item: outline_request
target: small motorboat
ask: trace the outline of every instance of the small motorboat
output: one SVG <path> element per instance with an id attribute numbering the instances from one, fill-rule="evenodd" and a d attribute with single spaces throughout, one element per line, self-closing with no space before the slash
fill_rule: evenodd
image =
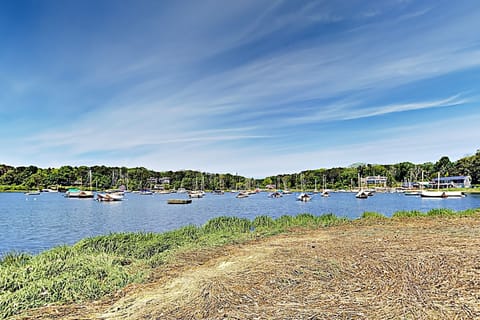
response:
<path id="1" fill-rule="evenodd" d="M 356 198 L 361 199 L 367 199 L 369 195 L 369 193 L 368 192 L 364 190 L 360 190 L 356 195 Z"/>
<path id="2" fill-rule="evenodd" d="M 98 193 L 97 196 L 97 200 L 100 201 L 105 201 L 109 202 L 116 201 L 122 201 L 124 196 L 122 194 L 116 193 Z"/>
<path id="3" fill-rule="evenodd" d="M 283 196 L 281 192 L 277 191 L 275 192 L 274 192 L 270 194 L 269 195 L 270 198 L 279 198 Z"/>
<path id="4" fill-rule="evenodd" d="M 29 192 L 25 192 L 25 195 L 40 195 L 40 191 L 27 191 Z"/>
<path id="5" fill-rule="evenodd" d="M 236 196 L 236 198 L 245 198 L 249 197 L 249 196 L 248 192 L 239 192 Z"/>
<path id="6" fill-rule="evenodd" d="M 65 193 L 65 197 L 70 198 L 82 198 L 80 199 L 89 198 L 93 198 L 94 196 L 94 195 L 93 191 L 86 191 L 80 190 L 76 188 L 71 188 Z"/>
<path id="7" fill-rule="evenodd" d="M 189 193 L 189 197 L 192 198 L 203 198 L 205 194 L 205 192 L 200 190 L 196 190 L 198 191 L 190 191 Z"/>
<path id="8" fill-rule="evenodd" d="M 297 198 L 297 201 L 307 202 L 311 200 L 311 196 L 309 194 L 305 193 L 301 193 Z"/>

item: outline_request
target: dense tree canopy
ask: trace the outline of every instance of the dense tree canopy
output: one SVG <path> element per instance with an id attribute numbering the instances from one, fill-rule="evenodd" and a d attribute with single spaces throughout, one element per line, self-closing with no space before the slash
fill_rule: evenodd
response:
<path id="1" fill-rule="evenodd" d="M 391 165 L 367 164 L 358 163 L 346 168 L 338 168 L 307 170 L 299 173 L 287 174 L 281 174 L 258 179 L 229 174 L 206 173 L 190 170 L 158 172 L 141 167 L 134 168 L 97 166 L 88 167 L 84 166 L 77 167 L 67 166 L 43 169 L 35 166 L 22 167 L 15 167 L 7 165 L 0 165 L 0 185 L 5 189 L 21 189 L 46 188 L 52 186 L 65 187 L 74 186 L 97 189 L 104 189 L 117 188 L 123 185 L 132 190 L 160 187 L 171 189 L 183 188 L 212 190 L 217 189 L 244 189 L 274 185 L 278 188 L 301 189 L 299 188 L 312 189 L 317 185 L 320 189 L 325 181 L 327 188 L 346 189 L 358 186 L 358 176 L 387 176 L 387 186 L 398 186 L 407 181 L 431 180 L 439 173 L 444 176 L 468 175 L 472 177 L 472 184 L 480 184 L 480 149 L 476 154 L 462 158 L 452 163 L 447 156 L 442 157 L 435 163 L 416 164 L 408 162 L 403 162 Z"/>

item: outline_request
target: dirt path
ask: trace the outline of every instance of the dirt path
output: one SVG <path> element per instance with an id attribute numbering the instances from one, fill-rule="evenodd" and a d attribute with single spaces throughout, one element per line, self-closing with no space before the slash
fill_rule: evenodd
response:
<path id="1" fill-rule="evenodd" d="M 383 223 L 366 223 L 309 231 L 300 230 L 288 235 L 281 235 L 244 244 L 180 255 L 175 265 L 159 269 L 155 279 L 151 283 L 129 287 L 116 298 L 81 306 L 49 307 L 31 314 L 30 319 L 50 318 L 85 319 L 340 319 L 440 319 L 480 319 L 480 217 L 471 218 L 388 220 Z"/>

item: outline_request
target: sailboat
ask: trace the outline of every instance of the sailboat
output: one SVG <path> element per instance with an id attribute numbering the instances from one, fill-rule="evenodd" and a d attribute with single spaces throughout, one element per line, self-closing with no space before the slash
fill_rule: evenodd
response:
<path id="1" fill-rule="evenodd" d="M 464 193 L 460 191 L 440 191 L 440 172 L 438 173 L 437 184 L 437 191 L 432 191 L 422 190 L 420 194 L 421 197 L 426 198 L 447 198 L 451 197 L 458 198 L 466 197 Z"/>
<path id="2" fill-rule="evenodd" d="M 356 195 L 355 196 L 356 198 L 361 199 L 367 199 L 369 194 L 367 191 L 363 190 L 363 188 L 361 182 L 360 174 L 358 174 L 358 184 L 360 188 L 360 189 Z"/>
<path id="3" fill-rule="evenodd" d="M 328 191 L 327 191 L 325 187 L 326 187 L 326 183 L 325 174 L 323 177 L 323 190 L 321 194 L 322 197 L 328 197 L 330 196 Z"/>
<path id="4" fill-rule="evenodd" d="M 282 192 L 283 195 L 288 195 L 293 193 L 289 190 L 288 190 L 285 180 L 283 181 L 284 187 L 284 188 Z"/>
<path id="5" fill-rule="evenodd" d="M 303 192 L 297 197 L 297 201 L 307 202 L 311 200 L 311 196 L 304 192 Z"/>
<path id="6" fill-rule="evenodd" d="M 196 177 L 195 180 L 195 190 L 189 192 L 189 197 L 192 198 L 203 198 L 205 194 L 204 190 L 203 192 L 203 187 L 202 188 L 202 190 L 198 190 L 198 182 Z M 203 175 L 202 176 L 202 186 L 203 186 Z"/>
<path id="7" fill-rule="evenodd" d="M 80 199 L 89 198 L 93 198 L 94 194 L 92 190 L 92 173 L 90 169 L 89 172 L 89 180 L 90 190 L 88 191 L 81 190 L 77 188 L 69 188 L 65 194 L 65 197 L 70 198 L 82 198 Z"/>
<path id="8" fill-rule="evenodd" d="M 305 192 L 304 191 L 304 185 L 303 176 L 301 179 L 302 193 L 297 197 L 297 201 L 307 202 L 311 200 L 311 196 Z"/>

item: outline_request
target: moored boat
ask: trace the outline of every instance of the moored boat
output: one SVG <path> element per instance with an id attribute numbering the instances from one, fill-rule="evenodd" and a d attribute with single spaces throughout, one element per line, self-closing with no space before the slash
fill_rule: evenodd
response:
<path id="1" fill-rule="evenodd" d="M 245 198 L 249 197 L 249 196 L 248 192 L 244 192 L 246 191 L 242 192 L 239 192 L 236 196 L 236 198 Z"/>
<path id="2" fill-rule="evenodd" d="M 98 193 L 97 196 L 97 201 L 105 201 L 109 202 L 116 201 L 122 201 L 124 197 L 122 194 L 118 193 Z"/>
<path id="3" fill-rule="evenodd" d="M 191 191 L 188 193 L 190 198 L 203 198 L 205 194 L 204 192 L 200 190 L 195 190 L 197 191 Z"/>
<path id="4" fill-rule="evenodd" d="M 270 198 L 279 198 L 283 196 L 281 192 L 277 191 L 275 192 L 274 192 L 270 194 L 269 195 Z"/>
<path id="5" fill-rule="evenodd" d="M 192 203 L 192 199 L 168 199 L 167 202 L 169 204 L 188 204 Z"/>
<path id="6" fill-rule="evenodd" d="M 311 196 L 308 194 L 304 192 L 302 193 L 297 197 L 297 201 L 307 202 L 311 200 Z"/>
<path id="7" fill-rule="evenodd" d="M 367 191 L 363 190 L 360 190 L 355 196 L 356 198 L 361 199 L 367 199 L 369 195 Z"/>
<path id="8" fill-rule="evenodd" d="M 94 195 L 93 191 L 88 191 L 80 190 L 76 188 L 71 188 L 70 190 L 69 188 L 65 194 L 65 197 L 70 198 L 93 198 L 94 196 Z"/>
<path id="9" fill-rule="evenodd" d="M 413 190 L 408 190 L 410 191 L 405 191 L 404 194 L 406 196 L 419 196 L 421 195 L 421 191 Z"/>
<path id="10" fill-rule="evenodd" d="M 40 195 L 40 191 L 34 190 L 26 192 L 25 191 L 25 195 Z"/>
<path id="11" fill-rule="evenodd" d="M 421 197 L 426 198 L 459 198 L 466 197 L 464 193 L 460 191 L 422 191 L 420 195 Z"/>

